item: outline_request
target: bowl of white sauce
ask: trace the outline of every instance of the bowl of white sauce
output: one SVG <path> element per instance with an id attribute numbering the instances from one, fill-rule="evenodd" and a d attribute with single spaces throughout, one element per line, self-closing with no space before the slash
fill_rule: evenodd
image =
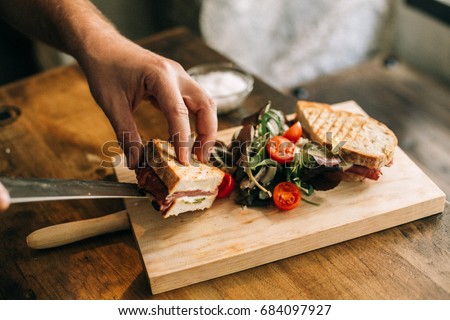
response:
<path id="1" fill-rule="evenodd" d="M 253 89 L 254 79 L 252 76 L 235 65 L 230 63 L 212 63 L 199 65 L 187 70 L 188 74 L 206 91 L 215 102 L 217 106 L 217 113 L 222 114 L 227 113 L 238 108 Z"/>

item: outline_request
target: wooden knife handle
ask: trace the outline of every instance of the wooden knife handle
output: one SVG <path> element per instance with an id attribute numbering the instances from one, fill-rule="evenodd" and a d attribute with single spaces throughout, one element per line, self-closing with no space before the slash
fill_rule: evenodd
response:
<path id="1" fill-rule="evenodd" d="M 126 210 L 118 212 L 101 217 L 79 221 L 70 222 L 56 225 L 36 230 L 27 237 L 27 244 L 30 248 L 37 249 L 42 249 L 51 248 L 71 243 L 99 235 L 112 232 L 129 229 L 131 227 L 128 214 Z"/>

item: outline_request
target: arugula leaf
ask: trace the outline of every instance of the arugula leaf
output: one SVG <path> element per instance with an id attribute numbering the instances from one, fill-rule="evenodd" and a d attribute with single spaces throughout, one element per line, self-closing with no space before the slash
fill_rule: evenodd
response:
<path id="1" fill-rule="evenodd" d="M 256 127 L 256 130 L 259 136 L 263 136 L 269 134 L 270 137 L 278 135 L 285 131 L 286 127 L 285 118 L 283 113 L 279 110 L 271 109 L 271 103 L 270 100 L 264 108 L 263 107 L 264 111 L 260 113 L 259 118 L 258 117 L 259 122 Z"/>
<path id="2" fill-rule="evenodd" d="M 256 156 L 250 160 L 249 164 L 253 164 L 250 167 L 251 170 L 255 170 L 257 168 L 261 166 L 272 166 L 276 167 L 281 166 L 274 160 L 269 158 L 263 159 L 262 157 Z"/>

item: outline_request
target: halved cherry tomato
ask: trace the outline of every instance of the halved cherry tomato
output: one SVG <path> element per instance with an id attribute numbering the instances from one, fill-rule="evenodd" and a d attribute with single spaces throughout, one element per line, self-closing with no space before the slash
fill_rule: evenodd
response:
<path id="1" fill-rule="evenodd" d="M 266 146 L 267 150 L 269 154 L 270 158 L 276 161 L 281 164 L 291 163 L 294 158 L 295 149 L 295 145 L 291 141 L 284 137 L 280 136 L 276 136 L 271 138 L 270 138 Z"/>
<path id="2" fill-rule="evenodd" d="M 299 188 L 293 183 L 284 181 L 276 185 L 273 194 L 273 199 L 274 203 L 279 209 L 284 210 L 290 210 L 298 206 L 301 200 L 301 194 Z"/>
<path id="3" fill-rule="evenodd" d="M 292 142 L 295 143 L 302 137 L 302 127 L 299 121 L 298 121 L 292 125 L 289 129 L 284 132 L 283 136 Z"/>
<path id="4" fill-rule="evenodd" d="M 218 188 L 218 195 L 215 197 L 219 199 L 227 197 L 231 194 L 234 189 L 235 183 L 234 179 L 233 178 L 230 174 L 226 173 L 225 174 L 221 183 Z"/>

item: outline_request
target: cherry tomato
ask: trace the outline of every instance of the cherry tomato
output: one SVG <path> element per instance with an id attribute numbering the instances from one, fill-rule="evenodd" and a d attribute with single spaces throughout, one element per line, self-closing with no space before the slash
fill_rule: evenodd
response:
<path id="1" fill-rule="evenodd" d="M 298 121 L 292 125 L 289 129 L 284 132 L 283 136 L 292 142 L 295 143 L 302 137 L 302 127 L 299 121 Z"/>
<path id="2" fill-rule="evenodd" d="M 298 206 L 301 200 L 301 194 L 299 189 L 294 183 L 288 182 L 280 182 L 275 188 L 273 194 L 273 199 L 274 203 L 279 209 L 284 210 L 290 210 Z"/>
<path id="3" fill-rule="evenodd" d="M 218 188 L 218 195 L 215 197 L 219 199 L 227 197 L 231 194 L 234 189 L 235 183 L 234 179 L 233 178 L 230 174 L 226 173 L 225 174 L 221 183 Z"/>
<path id="4" fill-rule="evenodd" d="M 285 164 L 291 162 L 294 158 L 295 149 L 295 145 L 291 141 L 284 137 L 280 136 L 275 136 L 270 139 L 266 146 L 267 150 L 269 154 L 270 158 L 276 161 L 281 164 Z"/>

